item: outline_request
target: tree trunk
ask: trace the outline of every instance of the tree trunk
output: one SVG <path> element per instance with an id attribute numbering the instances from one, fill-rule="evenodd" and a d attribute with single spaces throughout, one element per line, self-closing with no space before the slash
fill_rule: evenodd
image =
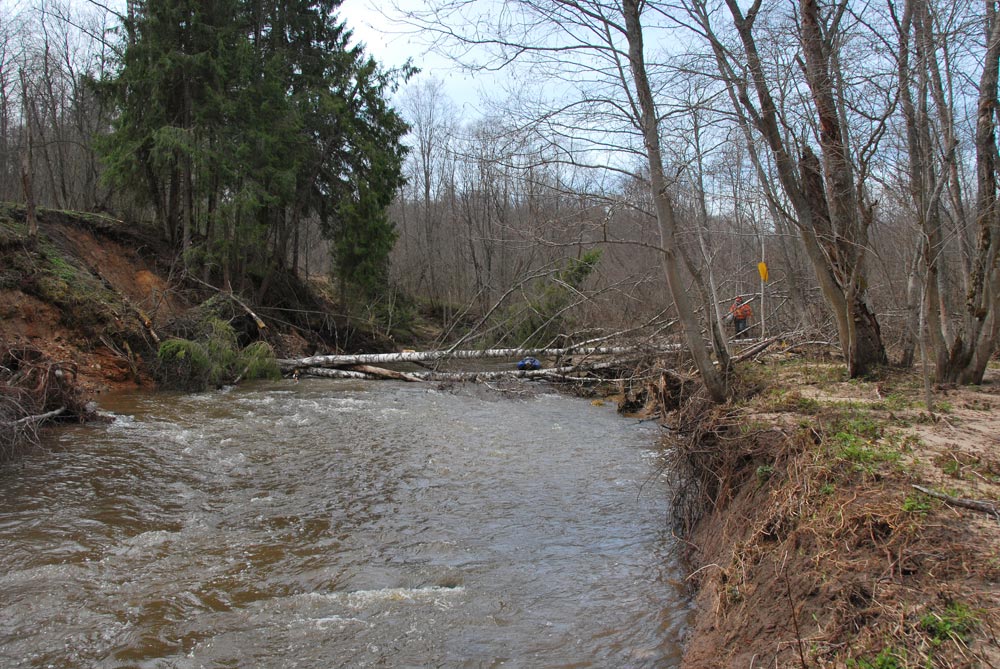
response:
<path id="1" fill-rule="evenodd" d="M 1000 326 L 997 313 L 1000 296 L 1000 271 L 997 266 L 1000 247 L 1000 229 L 997 206 L 997 177 L 998 161 L 996 135 L 998 80 L 1000 73 L 1000 21 L 994 4 L 989 1 L 986 5 L 987 46 L 984 66 L 980 79 L 975 136 L 977 167 L 977 199 L 976 206 L 978 238 L 966 300 L 962 332 L 956 336 L 949 352 L 947 362 L 939 373 L 939 382 L 981 383 L 990 357 L 995 350 Z"/>
<path id="2" fill-rule="evenodd" d="M 23 192 L 25 199 L 27 232 L 29 245 L 33 246 L 37 245 L 38 231 L 35 197 L 32 178 L 33 166 L 32 154 L 33 150 L 33 142 L 31 126 L 31 108 L 26 73 L 21 69 L 20 76 L 25 121 L 24 125 L 24 137 L 21 155 L 21 176 Z"/>
<path id="3" fill-rule="evenodd" d="M 921 255 L 921 248 L 922 244 L 918 244 L 913 253 L 907 278 L 906 301 L 904 309 L 906 314 L 901 347 L 902 350 L 898 366 L 907 369 L 911 368 L 915 361 L 915 357 L 918 333 L 921 295 L 919 271 Z"/>
<path id="4" fill-rule="evenodd" d="M 848 334 L 846 349 L 849 375 L 853 378 L 869 374 L 877 367 L 888 363 L 877 319 L 867 303 L 865 282 L 864 258 L 868 243 L 868 216 L 855 180 L 854 169 L 837 104 L 830 66 L 830 43 L 824 37 L 820 24 L 818 0 L 800 0 L 801 38 L 807 80 L 818 116 L 820 141 L 823 151 L 823 173 L 826 197 L 825 216 L 816 218 L 830 225 L 830 234 L 819 236 L 847 301 L 847 312 L 836 310 L 835 314 L 842 333 L 846 326 Z"/>
<path id="5" fill-rule="evenodd" d="M 425 362 L 447 360 L 461 360 L 491 358 L 515 358 L 527 356 L 542 356 L 556 358 L 568 356 L 586 356 L 603 355 L 624 356 L 640 353 L 640 349 L 629 347 L 592 347 L 578 348 L 571 347 L 558 349 L 529 349 L 515 348 L 472 350 L 407 351 L 395 353 L 384 353 L 341 355 L 323 355 L 296 359 L 278 360 L 279 365 L 284 369 L 307 367 L 338 367 L 369 364 L 379 365 L 388 363 L 411 362 Z M 669 346 L 660 352 L 670 351 Z"/>
<path id="6" fill-rule="evenodd" d="M 745 15 L 736 0 L 725 0 L 744 49 L 750 81 L 736 74 L 730 59 L 730 52 L 715 36 L 706 12 L 694 5 L 692 12 L 709 38 L 721 73 L 735 85 L 734 105 L 738 105 L 740 117 L 753 124 L 770 149 L 779 181 L 796 215 L 800 236 L 821 288 L 837 324 L 840 345 L 852 377 L 865 375 L 887 361 L 877 320 L 867 303 L 865 287 L 864 250 L 867 246 L 867 228 L 872 216 L 861 200 L 861 190 L 855 187 L 852 163 L 844 139 L 826 50 L 818 20 L 818 8 L 814 0 L 801 0 L 801 41 L 806 64 L 807 80 L 819 118 L 820 138 L 824 156 L 823 168 L 807 144 L 801 147 L 801 158 L 797 161 L 782 129 L 778 111 L 753 34 L 753 26 L 762 1 L 756 0 Z M 751 84 L 759 102 L 755 106 L 750 89 Z"/>
<path id="7" fill-rule="evenodd" d="M 676 224 L 674 208 L 668 191 L 661 153 L 658 119 L 644 60 L 642 27 L 640 21 L 640 0 L 624 0 L 622 7 L 624 15 L 629 52 L 629 64 L 635 87 L 639 107 L 638 112 L 650 174 L 650 183 L 662 249 L 660 256 L 669 291 L 674 302 L 687 346 L 709 394 L 713 401 L 721 403 L 728 399 L 729 392 L 728 381 L 724 373 L 714 365 L 708 353 L 689 296 L 684 288 L 677 257 Z"/>

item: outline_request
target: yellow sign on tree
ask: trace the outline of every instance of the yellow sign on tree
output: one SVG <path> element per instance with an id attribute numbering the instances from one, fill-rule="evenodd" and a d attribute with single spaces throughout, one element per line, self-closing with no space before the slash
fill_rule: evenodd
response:
<path id="1" fill-rule="evenodd" d="M 767 266 L 765 262 L 759 262 L 758 265 L 758 270 L 762 281 L 767 282 L 769 277 L 768 270 Z"/>

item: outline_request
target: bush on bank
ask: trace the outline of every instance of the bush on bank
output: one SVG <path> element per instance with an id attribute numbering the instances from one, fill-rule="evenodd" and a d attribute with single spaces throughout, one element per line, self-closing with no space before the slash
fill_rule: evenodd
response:
<path id="1" fill-rule="evenodd" d="M 164 389 L 198 391 L 229 384 L 248 379 L 280 379 L 280 371 L 272 348 L 267 342 L 259 341 L 240 348 L 235 330 L 229 323 L 217 318 L 209 318 L 204 335 L 194 340 L 177 338 L 165 341 L 159 346 L 154 373 L 157 383 Z"/>

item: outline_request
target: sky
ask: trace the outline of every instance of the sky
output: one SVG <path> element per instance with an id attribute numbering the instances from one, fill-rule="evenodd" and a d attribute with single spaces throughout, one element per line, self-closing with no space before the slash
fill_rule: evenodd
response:
<path id="1" fill-rule="evenodd" d="M 444 82 L 445 91 L 452 102 L 467 116 L 478 115 L 479 90 L 488 77 L 463 72 L 460 67 L 444 56 L 431 52 L 427 39 L 421 37 L 412 26 L 406 26 L 392 9 L 379 9 L 391 4 L 382 0 L 344 0 L 339 9 L 339 15 L 353 32 L 356 39 L 366 45 L 366 51 L 385 67 L 397 67 L 403 65 L 409 58 L 421 71 L 415 81 L 431 76 Z M 419 0 L 403 0 L 398 4 L 418 8 L 424 3 Z"/>

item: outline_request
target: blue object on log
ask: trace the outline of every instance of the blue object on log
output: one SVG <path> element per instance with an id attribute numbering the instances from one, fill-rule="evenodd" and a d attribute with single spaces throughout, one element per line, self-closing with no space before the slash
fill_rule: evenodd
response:
<path id="1" fill-rule="evenodd" d="M 525 357 L 517 363 L 517 370 L 537 370 L 541 368 L 541 363 L 536 359 L 532 357 Z"/>

